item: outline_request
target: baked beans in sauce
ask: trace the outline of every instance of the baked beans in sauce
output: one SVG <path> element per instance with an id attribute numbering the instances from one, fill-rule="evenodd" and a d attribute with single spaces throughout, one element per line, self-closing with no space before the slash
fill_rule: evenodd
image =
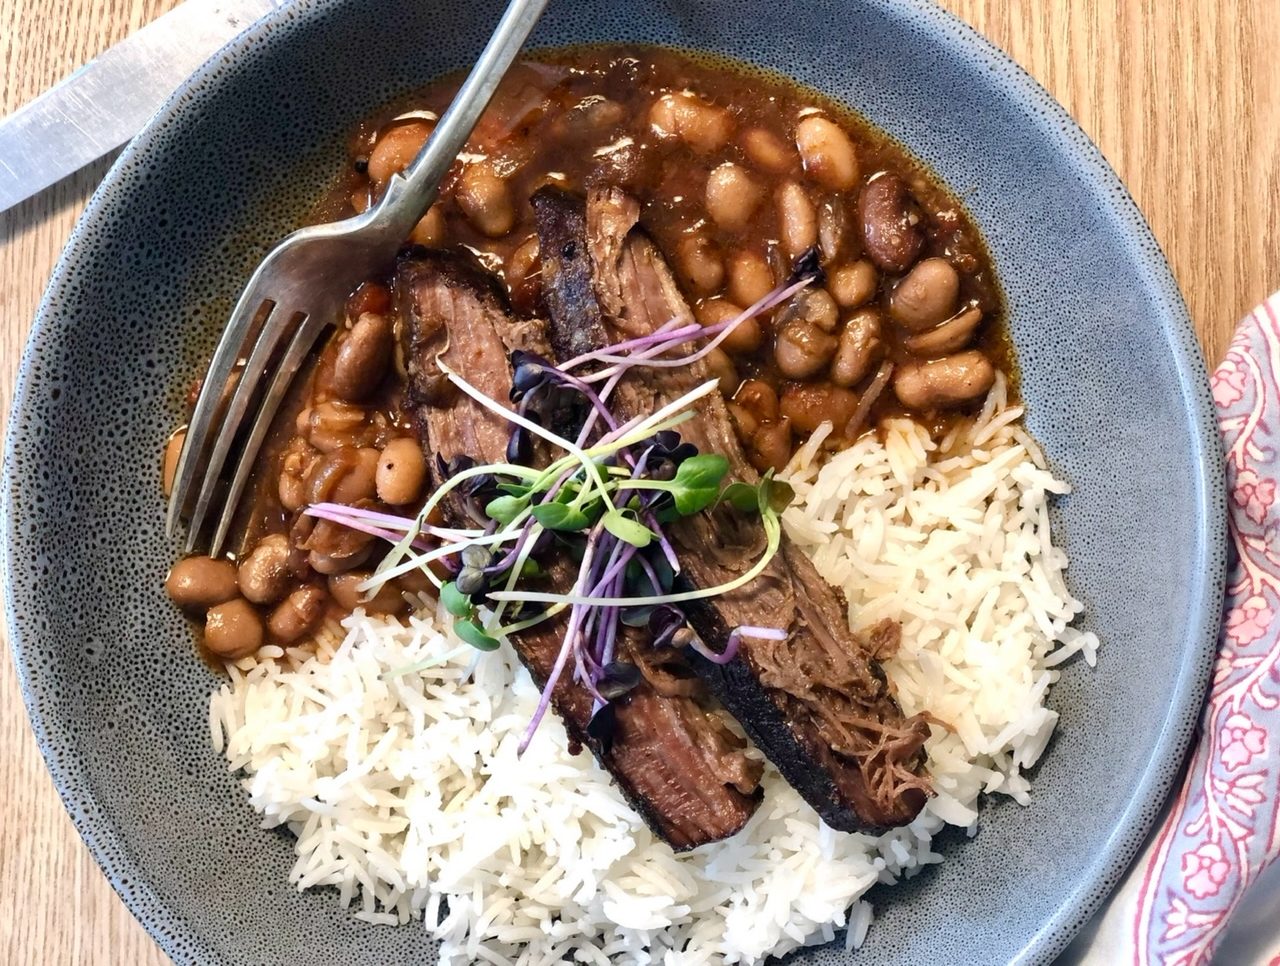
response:
<path id="1" fill-rule="evenodd" d="M 833 421 L 828 448 L 845 445 L 890 417 L 913 417 L 940 434 L 979 405 L 999 369 L 1016 382 L 999 288 L 981 235 L 957 199 L 896 142 L 830 100 L 783 78 L 739 65 L 664 49 L 610 46 L 549 52 L 513 67 L 409 244 L 467 248 L 504 284 L 517 314 L 543 317 L 537 238 L 529 196 L 548 181 L 573 189 L 619 185 L 642 203 L 642 223 L 671 263 L 694 313 L 705 325 L 725 320 L 784 282 L 797 255 L 817 248 L 824 282 L 738 329 L 712 359 L 744 447 L 758 468 L 780 468 L 821 421 Z M 389 276 L 360 285 L 311 371 L 289 398 L 259 459 L 252 498 L 240 521 L 241 545 L 229 559 L 188 558 L 175 565 L 166 586 L 174 601 L 205 622 L 203 644 L 210 657 L 236 660 L 267 644 L 297 646 L 362 600 L 356 588 L 386 547 L 382 541 L 300 514 L 308 503 L 328 501 L 415 515 L 426 498 L 426 459 L 401 409 L 403 360 L 398 361 Z M 390 176 L 413 160 L 462 79 L 448 76 L 361 125 L 350 140 L 350 166 L 315 220 L 345 218 L 377 201 Z M 404 593 L 429 590 L 428 580 L 409 577 L 381 590 L 364 608 L 387 615 L 407 611 Z"/>

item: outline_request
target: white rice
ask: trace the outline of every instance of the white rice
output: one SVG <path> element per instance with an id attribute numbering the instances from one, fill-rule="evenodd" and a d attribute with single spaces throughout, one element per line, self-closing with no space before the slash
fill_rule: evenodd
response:
<path id="1" fill-rule="evenodd" d="M 243 778 L 251 803 L 269 827 L 285 823 L 298 838 L 292 880 L 299 889 L 331 885 L 363 921 L 392 924 L 423 916 L 447 963 L 552 964 L 569 954 L 581 963 L 750 964 L 810 943 L 862 944 L 873 918 L 864 891 L 942 860 L 931 848 L 932 836 L 945 824 L 976 828 L 979 793 L 1001 792 L 1025 803 L 1031 788 L 1021 773 L 1042 754 L 1058 716 L 1043 705 L 1058 665 L 1077 652 L 1093 665 L 1098 640 L 1067 625 L 1082 609 L 1062 583 L 1066 557 L 1049 542 L 1047 500 L 1068 488 L 1053 478 L 998 384 L 979 419 L 936 444 L 916 425 L 904 419 L 822 463 L 822 429 L 799 451 L 786 471 L 799 497 L 783 518 L 789 534 L 811 553 L 821 573 L 846 592 L 855 629 L 891 616 L 903 623 L 903 647 L 886 668 L 907 713 L 926 709 L 955 730 L 936 728 L 927 746 L 937 794 L 912 824 L 880 837 L 832 832 L 771 768 L 766 769 L 764 802 L 744 830 L 731 838 L 679 856 L 655 838 L 588 754 L 569 755 L 564 730 L 549 721 L 521 759 L 514 750 L 537 700 L 536 689 L 508 647 L 475 660 L 465 653 L 423 672 L 384 678 L 385 673 L 456 649 L 429 613 L 400 624 L 355 613 L 314 655 L 292 648 L 269 659 L 240 661 L 210 704 L 211 741 Z"/>

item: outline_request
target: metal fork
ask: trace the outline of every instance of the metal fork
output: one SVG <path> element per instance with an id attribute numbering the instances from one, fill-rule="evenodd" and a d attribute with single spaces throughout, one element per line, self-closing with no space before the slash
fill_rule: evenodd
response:
<path id="1" fill-rule="evenodd" d="M 170 537 L 189 506 L 186 551 L 193 551 L 212 513 L 218 519 L 208 553 L 217 556 L 225 542 L 258 453 L 285 394 L 323 332 L 338 322 L 345 300 L 356 285 L 384 269 L 437 196 L 439 186 L 549 0 L 511 0 L 487 45 L 424 147 L 406 171 L 391 178 L 381 201 L 363 214 L 339 222 L 304 228 L 286 237 L 258 266 L 231 315 L 198 395 L 176 469 L 166 517 Z M 245 437 L 234 473 L 219 502 L 223 469 L 237 439 Z"/>

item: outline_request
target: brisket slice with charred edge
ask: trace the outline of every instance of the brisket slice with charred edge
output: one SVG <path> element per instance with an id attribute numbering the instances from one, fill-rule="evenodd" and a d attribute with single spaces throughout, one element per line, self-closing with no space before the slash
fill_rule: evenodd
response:
<path id="1" fill-rule="evenodd" d="M 399 263 L 396 280 L 398 328 L 408 371 L 408 399 L 414 423 L 428 453 L 450 460 L 464 454 L 479 463 L 504 463 L 509 424 L 448 384 L 436 361 L 438 355 L 472 385 L 507 405 L 511 383 L 508 352 L 520 348 L 548 355 L 544 324 L 513 319 L 495 279 L 467 256 L 454 252 L 419 251 Z M 746 758 L 741 740 L 727 729 L 720 710 L 707 710 L 689 696 L 664 696 L 645 680 L 616 703 L 616 725 L 609 746 L 587 735 L 593 705 L 587 691 L 572 680 L 572 664 L 553 693 L 553 703 L 574 742 L 589 746 L 651 828 L 679 851 L 720 839 L 740 830 L 758 805 L 759 764 Z M 516 635 L 511 642 L 538 685 L 543 686 L 561 648 L 565 622 L 562 615 Z M 552 586 L 567 592 L 577 570 L 565 553 L 553 552 L 544 563 Z M 446 500 L 446 513 L 455 525 L 474 526 L 462 508 Z"/>
<path id="2" fill-rule="evenodd" d="M 904 824 L 918 813 L 930 789 L 922 770 L 928 725 L 920 716 L 905 718 L 875 658 L 895 644 L 882 638 L 897 635 L 897 624 L 879 628 L 874 648 L 850 632 L 844 595 L 823 580 L 807 557 L 784 536 L 780 550 L 763 573 L 736 591 L 683 605 L 690 625 L 708 645 L 720 651 L 734 626 L 764 626 L 788 631 L 786 641 L 743 638 L 736 658 L 722 666 L 691 653 L 688 657 L 710 688 L 782 773 L 831 827 L 843 830 L 872 830 Z M 663 257 L 638 224 L 639 204 L 617 189 L 594 189 L 587 200 L 551 185 L 533 195 L 553 347 L 560 362 L 604 345 L 646 336 L 671 319 L 693 320 Z M 758 518 L 745 518 L 726 504 L 711 514 L 700 514 L 671 523 L 667 532 L 678 552 L 685 590 L 726 584 L 751 567 L 767 547 Z M 714 377 L 701 361 L 676 368 L 631 368 L 609 401 L 621 420 L 650 413 Z M 741 447 L 719 392 L 696 403 L 696 416 L 677 430 L 702 453 L 720 453 L 730 461 L 728 479 L 759 481 Z"/>

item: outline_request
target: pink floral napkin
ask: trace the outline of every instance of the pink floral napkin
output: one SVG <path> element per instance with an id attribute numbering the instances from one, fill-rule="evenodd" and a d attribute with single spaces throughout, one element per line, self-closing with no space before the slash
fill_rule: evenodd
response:
<path id="1" fill-rule="evenodd" d="M 1280 962 L 1280 884 L 1273 873 L 1257 884 L 1280 851 L 1280 604 L 1280 507 L 1277 503 L 1277 480 L 1280 476 L 1280 298 L 1278 292 L 1242 321 L 1225 360 L 1213 375 L 1212 386 L 1226 456 L 1231 559 L 1219 652 L 1196 746 L 1181 788 L 1110 904 L 1065 955 L 1064 961 L 1162 966 L 1199 966 L 1212 963 Z M 1242 903 L 1272 910 L 1270 915 L 1243 915 L 1250 927 L 1232 920 Z"/>

